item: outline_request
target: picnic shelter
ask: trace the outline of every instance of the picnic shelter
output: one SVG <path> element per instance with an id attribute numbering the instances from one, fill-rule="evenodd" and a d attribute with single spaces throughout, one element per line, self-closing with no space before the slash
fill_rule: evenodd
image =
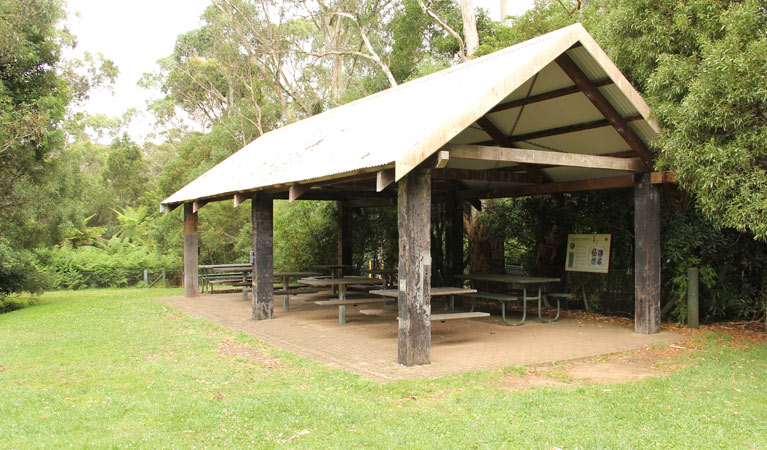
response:
<path id="1" fill-rule="evenodd" d="M 480 199 L 544 195 L 604 189 L 633 189 L 635 220 L 635 332 L 648 334 L 660 331 L 660 184 L 674 182 L 674 173 L 654 171 L 655 152 L 652 146 L 661 128 L 650 116 L 649 107 L 581 24 L 575 24 L 508 48 L 380 92 L 264 134 L 163 201 L 160 206 L 167 212 L 184 205 L 184 296 L 197 296 L 198 210 L 211 201 L 233 201 L 235 208 L 250 198 L 252 214 L 252 314 L 254 319 L 273 318 L 273 200 L 331 200 L 339 202 L 339 264 L 351 262 L 351 209 L 389 205 L 397 207 L 399 238 L 398 305 L 398 361 L 406 366 L 430 363 L 431 204 L 445 203 L 447 236 L 445 264 L 450 278 L 462 264 L 462 202 L 478 203 Z"/>

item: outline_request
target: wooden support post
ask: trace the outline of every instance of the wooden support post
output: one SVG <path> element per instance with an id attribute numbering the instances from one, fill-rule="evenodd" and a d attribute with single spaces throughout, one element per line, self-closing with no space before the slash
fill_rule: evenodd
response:
<path id="1" fill-rule="evenodd" d="M 199 242 L 198 225 L 198 214 L 194 212 L 192 203 L 184 203 L 184 297 L 194 297 L 198 295 L 198 246 Z"/>
<path id="2" fill-rule="evenodd" d="M 445 259 L 445 283 L 450 286 L 458 286 L 459 281 L 454 277 L 461 274 L 463 270 L 463 210 L 460 200 L 457 199 L 454 190 L 448 193 L 445 205 L 446 228 Z"/>
<path id="3" fill-rule="evenodd" d="M 688 311 L 688 328 L 699 329 L 699 272 L 698 268 L 687 268 L 687 289 Z"/>
<path id="4" fill-rule="evenodd" d="M 634 207 L 635 221 L 635 264 L 634 268 L 635 282 L 635 332 L 642 334 L 654 334 L 660 331 L 661 254 L 660 247 L 660 198 L 658 190 L 651 182 L 651 174 L 644 174 L 637 177 L 634 189 L 635 203 Z"/>
<path id="5" fill-rule="evenodd" d="M 273 201 L 272 195 L 264 192 L 256 192 L 252 199 L 252 249 L 254 253 L 252 275 L 252 316 L 253 320 L 273 319 L 274 290 L 273 283 Z"/>
<path id="6" fill-rule="evenodd" d="M 431 183 L 429 171 L 416 169 L 400 180 L 398 187 L 399 272 L 399 299 L 398 363 L 408 366 L 430 364 L 430 345 L 431 341 L 430 328 L 431 309 L 430 300 L 431 264 L 430 243 L 431 209 Z"/>
<path id="7" fill-rule="evenodd" d="M 352 215 L 352 209 L 340 201 L 337 204 L 339 217 L 338 222 L 338 253 L 337 264 L 352 265 L 353 261 L 353 238 Z"/>

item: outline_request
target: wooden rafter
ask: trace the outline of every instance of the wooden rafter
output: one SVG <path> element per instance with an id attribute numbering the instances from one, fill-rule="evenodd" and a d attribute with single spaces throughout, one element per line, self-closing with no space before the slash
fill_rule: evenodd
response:
<path id="1" fill-rule="evenodd" d="M 485 116 L 478 118 L 476 123 L 491 137 L 496 145 L 503 147 L 511 147 L 514 145 L 505 134 L 499 129 Z M 542 183 L 546 181 L 549 181 L 545 174 L 535 167 L 525 164 L 521 164 L 524 170 L 538 183 Z"/>
<path id="2" fill-rule="evenodd" d="M 293 202 L 300 197 L 309 190 L 309 186 L 298 184 L 289 187 L 288 198 L 289 202 Z"/>
<path id="3" fill-rule="evenodd" d="M 386 169 L 381 171 L 377 172 L 376 179 L 376 192 L 381 192 L 394 182 L 395 178 L 395 173 L 394 169 Z"/>
<path id="4" fill-rule="evenodd" d="M 246 200 L 250 198 L 248 195 L 244 194 L 234 194 L 233 203 L 233 204 L 235 208 L 246 201 Z"/>
<path id="5" fill-rule="evenodd" d="M 489 113 L 493 113 L 515 108 L 544 101 L 556 98 L 581 92 L 577 86 L 572 86 L 520 99 L 502 103 L 499 104 L 490 110 Z M 595 82 L 595 86 L 601 87 L 613 84 L 612 79 L 606 79 Z"/>
<path id="6" fill-rule="evenodd" d="M 193 202 L 193 204 L 192 209 L 194 213 L 196 213 L 204 206 L 210 201 L 206 200 L 197 200 Z"/>
<path id="7" fill-rule="evenodd" d="M 634 130 L 630 127 L 628 123 L 599 90 L 598 88 L 567 54 L 562 54 L 555 60 L 559 66 L 617 131 L 626 142 L 638 155 L 649 170 L 653 170 L 654 164 L 654 156 Z"/>

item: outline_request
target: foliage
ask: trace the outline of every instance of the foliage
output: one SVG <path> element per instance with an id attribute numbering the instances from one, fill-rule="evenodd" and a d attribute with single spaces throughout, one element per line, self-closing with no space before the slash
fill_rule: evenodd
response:
<path id="1" fill-rule="evenodd" d="M 146 247 L 136 245 L 117 237 L 113 237 L 102 247 L 91 246 L 71 247 L 56 247 L 38 250 L 35 263 L 38 271 L 49 276 L 52 288 L 71 289 L 80 289 L 88 287 L 118 287 L 137 282 L 141 278 L 143 269 L 180 269 L 179 259 L 150 253 Z"/>
<path id="2" fill-rule="evenodd" d="M 274 216 L 274 262 L 275 268 L 286 271 L 295 270 L 309 270 L 316 264 L 335 263 L 337 258 L 337 211 L 335 202 L 301 202 L 289 203 L 285 201 L 275 201 Z M 247 245 L 243 245 L 243 250 L 252 248 L 250 241 L 250 228 L 242 241 L 247 240 Z"/>
<path id="3" fill-rule="evenodd" d="M 17 251 L 8 246 L 0 237 L 0 313 L 11 311 L 22 307 L 29 303 L 29 298 L 25 300 L 15 294 L 23 291 L 37 293 L 46 286 L 44 277 L 35 272 L 29 252 L 23 251 Z"/>
<path id="4" fill-rule="evenodd" d="M 160 448 L 328 448 L 625 448 L 639 447 L 748 449 L 762 447 L 767 430 L 764 415 L 767 375 L 767 345 L 728 342 L 729 337 L 707 332 L 684 347 L 702 349 L 683 352 L 672 374 L 614 385 L 592 384 L 537 388 L 518 393 L 507 388 L 510 378 L 501 371 L 480 371 L 432 379 L 409 380 L 380 384 L 263 344 L 251 338 L 177 311 L 150 298 L 181 293 L 177 290 L 142 290 L 90 290 L 44 294 L 39 306 L 0 316 L 0 392 L 0 427 L 3 445 L 12 448 L 74 446 Z"/>

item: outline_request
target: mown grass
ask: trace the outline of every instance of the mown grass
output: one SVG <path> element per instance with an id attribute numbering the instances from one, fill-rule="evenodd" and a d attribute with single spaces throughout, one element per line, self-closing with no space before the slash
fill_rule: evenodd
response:
<path id="1" fill-rule="evenodd" d="M 0 448 L 60 448 L 64 447 L 131 448 L 549 448 L 767 448 L 767 345 L 733 346 L 721 335 L 708 334 L 699 339 L 701 350 L 683 355 L 680 369 L 669 376 L 613 386 L 593 385 L 514 392 L 502 388 L 503 371 L 469 373 L 432 380 L 404 381 L 382 385 L 263 345 L 253 339 L 171 309 L 151 298 L 180 293 L 176 290 L 138 289 L 48 293 L 37 306 L 0 315 Z M 249 344 L 276 360 L 265 364 L 221 351 L 222 344 Z"/>

